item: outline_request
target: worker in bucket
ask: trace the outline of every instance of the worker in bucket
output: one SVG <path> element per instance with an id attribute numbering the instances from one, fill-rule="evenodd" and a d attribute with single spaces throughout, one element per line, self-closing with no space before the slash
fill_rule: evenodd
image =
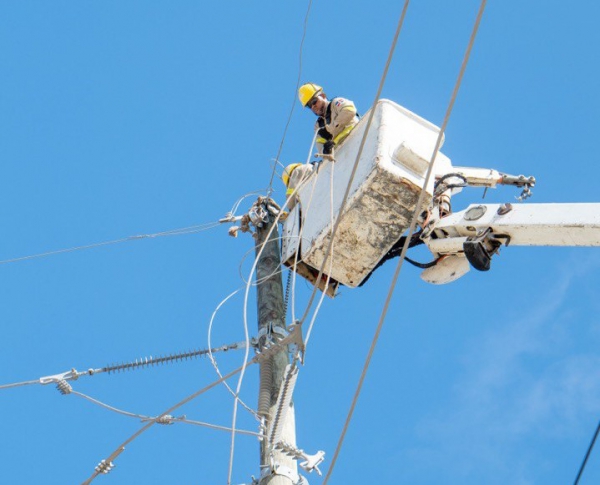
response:
<path id="1" fill-rule="evenodd" d="M 355 106 L 353 102 L 347 99 L 340 97 L 335 97 L 329 101 L 322 87 L 313 83 L 306 83 L 301 86 L 298 91 L 299 100 L 303 106 L 309 108 L 318 117 L 315 127 L 317 134 L 316 142 L 320 153 L 324 155 L 332 155 L 334 147 L 347 137 L 350 132 L 359 121 L 359 117 Z"/>
<path id="2" fill-rule="evenodd" d="M 313 164 L 292 163 L 285 168 L 282 174 L 282 180 L 286 188 L 286 202 L 285 207 L 291 211 L 297 203 L 298 199 L 296 192 L 299 187 L 308 179 L 313 172 Z"/>

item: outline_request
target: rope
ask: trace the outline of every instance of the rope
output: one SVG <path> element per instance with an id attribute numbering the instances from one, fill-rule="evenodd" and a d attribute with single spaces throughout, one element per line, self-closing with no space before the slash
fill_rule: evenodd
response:
<path id="1" fill-rule="evenodd" d="M 220 225 L 219 221 L 202 225 L 199 225 L 152 234 L 135 235 L 119 239 L 80 246 L 51 251 L 15 258 L 0 261 L 0 264 L 5 264 L 45 257 L 47 256 L 94 248 L 102 246 L 112 245 L 136 240 L 160 237 L 180 235 L 196 233 L 204 231 Z"/>
<path id="2" fill-rule="evenodd" d="M 345 208 L 350 191 L 358 166 L 359 161 L 363 151 L 366 140 L 375 112 L 375 107 L 380 97 L 385 81 L 401 29 L 409 2 L 409 0 L 406 0 L 402 11 L 391 47 L 388 56 L 384 70 L 373 105 L 367 123 L 359 148 L 342 202 L 338 213 L 339 215 L 332 231 L 331 240 L 326 253 L 323 264 L 321 266 L 317 279 L 319 281 L 323 273 L 323 269 L 331 251 L 333 245 L 333 241 L 341 220 L 341 216 Z M 315 286 L 304 314 L 300 321 L 304 321 L 307 316 L 316 294 L 317 286 Z"/>
<path id="3" fill-rule="evenodd" d="M 344 439 L 355 409 L 376 345 L 378 341 L 396 283 L 411 239 L 424 197 L 426 187 L 432 174 L 434 162 L 441 144 L 443 135 L 445 131 L 470 55 L 471 50 L 477 33 L 487 0 L 482 0 L 461 67 L 442 126 L 440 129 L 436 143 L 425 179 L 412 219 L 408 234 L 394 275 L 385 302 L 359 381 L 357 388 L 333 457 L 331 465 L 322 485 L 326 485 L 332 473 L 338 458 Z M 408 0 L 405 5 L 405 9 L 408 4 Z"/>

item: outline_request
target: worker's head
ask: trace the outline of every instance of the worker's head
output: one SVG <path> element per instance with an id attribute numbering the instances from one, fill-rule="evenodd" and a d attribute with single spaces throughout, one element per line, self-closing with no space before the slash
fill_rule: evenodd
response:
<path id="1" fill-rule="evenodd" d="M 298 93 L 299 99 L 302 105 L 310 109 L 318 116 L 322 116 L 325 112 L 327 105 L 327 98 L 322 87 L 313 83 L 306 83 L 300 87 Z"/>
<path id="2" fill-rule="evenodd" d="M 289 181 L 292 173 L 295 169 L 302 165 L 302 163 L 292 163 L 287 166 L 284 170 L 282 174 L 282 180 L 284 184 L 286 187 L 289 185 Z"/>

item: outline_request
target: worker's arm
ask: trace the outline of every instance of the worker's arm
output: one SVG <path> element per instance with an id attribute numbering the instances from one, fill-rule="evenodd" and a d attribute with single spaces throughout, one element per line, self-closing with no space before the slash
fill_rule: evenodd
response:
<path id="1" fill-rule="evenodd" d="M 315 124 L 315 131 L 317 131 L 316 146 L 318 153 L 325 153 L 324 148 L 327 144 L 333 140 L 332 134 L 327 130 L 324 118 L 320 116 Z M 331 153 L 331 151 L 328 152 Z"/>
<path id="2" fill-rule="evenodd" d="M 357 112 L 356 108 L 353 102 L 344 98 L 335 98 L 331 101 L 332 105 L 331 113 L 332 111 L 331 123 L 327 125 L 327 129 L 333 136 L 334 143 L 337 144 L 346 137 L 358 121 Z"/>

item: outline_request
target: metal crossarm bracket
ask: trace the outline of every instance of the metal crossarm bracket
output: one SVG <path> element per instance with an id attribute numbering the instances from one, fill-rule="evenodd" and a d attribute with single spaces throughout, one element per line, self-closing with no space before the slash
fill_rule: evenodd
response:
<path id="1" fill-rule="evenodd" d="M 257 350 L 257 354 L 253 360 L 259 362 L 265 358 L 272 355 L 280 350 L 283 346 L 295 343 L 302 342 L 301 323 L 296 325 L 292 325 L 288 328 L 289 332 L 287 336 L 281 340 L 275 343 L 271 344 L 268 341 L 266 345 L 262 347 L 259 345 Z"/>

